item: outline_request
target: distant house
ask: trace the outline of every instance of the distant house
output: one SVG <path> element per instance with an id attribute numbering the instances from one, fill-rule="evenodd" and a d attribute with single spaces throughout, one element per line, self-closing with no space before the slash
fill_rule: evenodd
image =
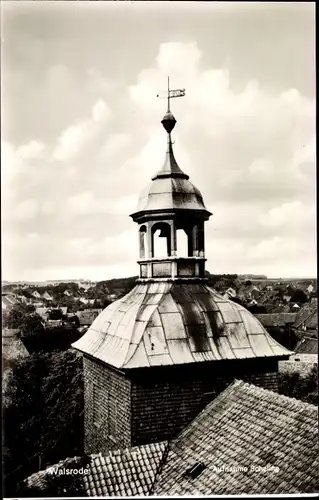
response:
<path id="1" fill-rule="evenodd" d="M 292 373 L 296 372 L 304 377 L 308 375 L 312 370 L 314 366 L 318 365 L 318 342 L 317 338 L 310 337 L 304 336 L 298 343 L 294 350 L 294 354 L 290 356 L 288 360 L 282 361 L 279 362 L 279 371 L 284 372 Z"/>
<path id="2" fill-rule="evenodd" d="M 308 294 L 310 294 L 314 291 L 314 287 L 311 283 L 307 288 L 306 291 L 307 289 Z"/>
<path id="3" fill-rule="evenodd" d="M 270 314 L 255 314 L 256 318 L 260 321 L 265 328 L 273 328 L 284 327 L 288 325 L 292 326 L 294 323 L 296 319 L 296 314 L 292 313 L 272 313 Z"/>
<path id="4" fill-rule="evenodd" d="M 295 361 L 308 362 L 314 364 L 318 364 L 318 341 L 316 338 L 310 337 L 305 336 L 300 340 L 295 349 L 295 354 L 291 357 Z"/>
<path id="5" fill-rule="evenodd" d="M 296 317 L 296 320 L 294 326 L 296 329 L 306 331 L 318 331 L 318 318 L 317 301 L 313 301 L 304 305 L 299 311 Z"/>
<path id="6" fill-rule="evenodd" d="M 68 291 L 70 290 L 65 290 L 64 293 L 65 296 L 71 297 L 73 295 Z"/>
<path id="7" fill-rule="evenodd" d="M 36 290 L 34 291 L 33 291 L 31 295 L 33 295 L 31 296 L 37 299 L 40 299 L 41 297 L 40 293 Z"/>
<path id="8" fill-rule="evenodd" d="M 15 303 L 15 302 L 10 296 L 2 294 L 2 298 L 1 296 L 2 302 L 2 310 L 6 310 L 11 308 Z"/>
<path id="9" fill-rule="evenodd" d="M 83 311 L 79 311 L 75 314 L 78 316 L 80 323 L 81 326 L 90 326 L 96 317 L 100 314 L 101 310 L 102 309 L 88 309 Z"/>
<path id="10" fill-rule="evenodd" d="M 224 297 L 228 299 L 229 298 L 235 298 L 236 296 L 236 291 L 232 288 L 231 287 L 227 289 L 224 295 Z"/>
<path id="11" fill-rule="evenodd" d="M 47 301 L 52 301 L 53 299 L 53 298 L 46 290 L 42 296 L 42 298 L 46 300 Z"/>

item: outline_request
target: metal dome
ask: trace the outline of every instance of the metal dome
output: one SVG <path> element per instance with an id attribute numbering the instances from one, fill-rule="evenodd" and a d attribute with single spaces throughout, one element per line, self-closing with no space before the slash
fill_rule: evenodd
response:
<path id="1" fill-rule="evenodd" d="M 171 142 L 169 139 L 168 148 L 164 164 L 161 170 L 152 178 L 152 182 L 147 185 L 140 195 L 136 213 L 131 215 L 134 217 L 137 213 L 158 210 L 169 210 L 182 209 L 199 211 L 204 212 L 207 217 L 212 214 L 206 208 L 200 191 L 189 180 L 189 176 L 182 171 L 176 162 L 173 151 Z"/>
<path id="2" fill-rule="evenodd" d="M 204 284 L 180 284 L 160 282 L 156 283 L 137 284 L 131 292 L 121 299 L 109 305 L 95 320 L 84 336 L 73 344 L 74 348 L 116 368 L 137 368 L 166 365 L 174 365 L 208 361 L 233 360 L 237 359 L 271 357 L 285 359 L 292 353 L 273 339 L 255 317 L 243 307 L 224 298 Z"/>

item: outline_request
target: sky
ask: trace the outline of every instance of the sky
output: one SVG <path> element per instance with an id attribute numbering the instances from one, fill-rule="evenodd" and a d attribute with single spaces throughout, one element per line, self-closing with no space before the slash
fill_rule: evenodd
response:
<path id="1" fill-rule="evenodd" d="M 173 133 L 175 156 L 179 165 L 201 191 L 206 207 L 214 214 L 206 224 L 206 268 L 212 273 L 261 273 L 271 277 L 316 277 L 315 74 L 315 24 L 314 3 L 176 2 L 28 2 L 2 2 L 2 121 L 1 174 L 2 222 L 2 279 L 7 280 L 85 279 L 101 280 L 138 274 L 138 227 L 129 216 L 136 208 L 139 194 L 165 160 L 166 136 L 160 122 L 166 109 L 166 102 L 156 97 L 158 91 L 165 90 L 168 74 L 172 88 L 186 88 L 186 97 L 172 100 L 172 110 L 178 122 Z"/>

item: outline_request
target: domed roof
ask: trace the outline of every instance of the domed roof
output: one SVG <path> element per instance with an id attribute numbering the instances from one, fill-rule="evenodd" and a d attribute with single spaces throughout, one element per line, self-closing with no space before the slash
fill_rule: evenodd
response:
<path id="1" fill-rule="evenodd" d="M 168 145 L 168 150 L 166 154 L 166 159 L 162 168 L 152 179 L 152 182 L 148 184 L 139 197 L 137 212 L 131 216 L 134 218 L 139 212 L 144 212 L 158 210 L 169 210 L 182 209 L 199 211 L 204 212 L 206 217 L 212 215 L 206 208 L 204 204 L 203 198 L 200 192 L 189 180 L 189 176 L 182 171 L 176 162 L 173 151 L 170 139 Z"/>
<path id="2" fill-rule="evenodd" d="M 129 294 L 108 306 L 94 321 L 84 336 L 74 343 L 73 347 L 116 368 L 136 368 L 156 366 L 185 364 L 198 362 L 267 357 L 287 358 L 291 353 L 272 338 L 258 320 L 243 307 L 222 297 L 204 284 L 180 284 L 165 282 L 137 284 Z"/>

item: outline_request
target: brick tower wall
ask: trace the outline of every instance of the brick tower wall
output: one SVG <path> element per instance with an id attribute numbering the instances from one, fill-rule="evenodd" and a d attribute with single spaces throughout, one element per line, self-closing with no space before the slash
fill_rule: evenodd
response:
<path id="1" fill-rule="evenodd" d="M 96 360 L 83 356 L 84 382 L 84 447 L 85 453 L 93 453 L 106 452 L 113 449 L 128 447 L 131 445 L 131 381 L 121 373 Z"/>
<path id="2" fill-rule="evenodd" d="M 248 360 L 205 363 L 185 366 L 164 367 L 132 371 L 130 377 L 132 381 L 131 394 L 131 422 L 132 428 L 131 433 L 132 445 L 142 444 L 170 439 L 180 432 L 198 413 L 202 409 L 236 378 L 240 379 L 271 390 L 277 390 L 277 381 L 278 361 L 270 359 L 259 361 Z"/>

